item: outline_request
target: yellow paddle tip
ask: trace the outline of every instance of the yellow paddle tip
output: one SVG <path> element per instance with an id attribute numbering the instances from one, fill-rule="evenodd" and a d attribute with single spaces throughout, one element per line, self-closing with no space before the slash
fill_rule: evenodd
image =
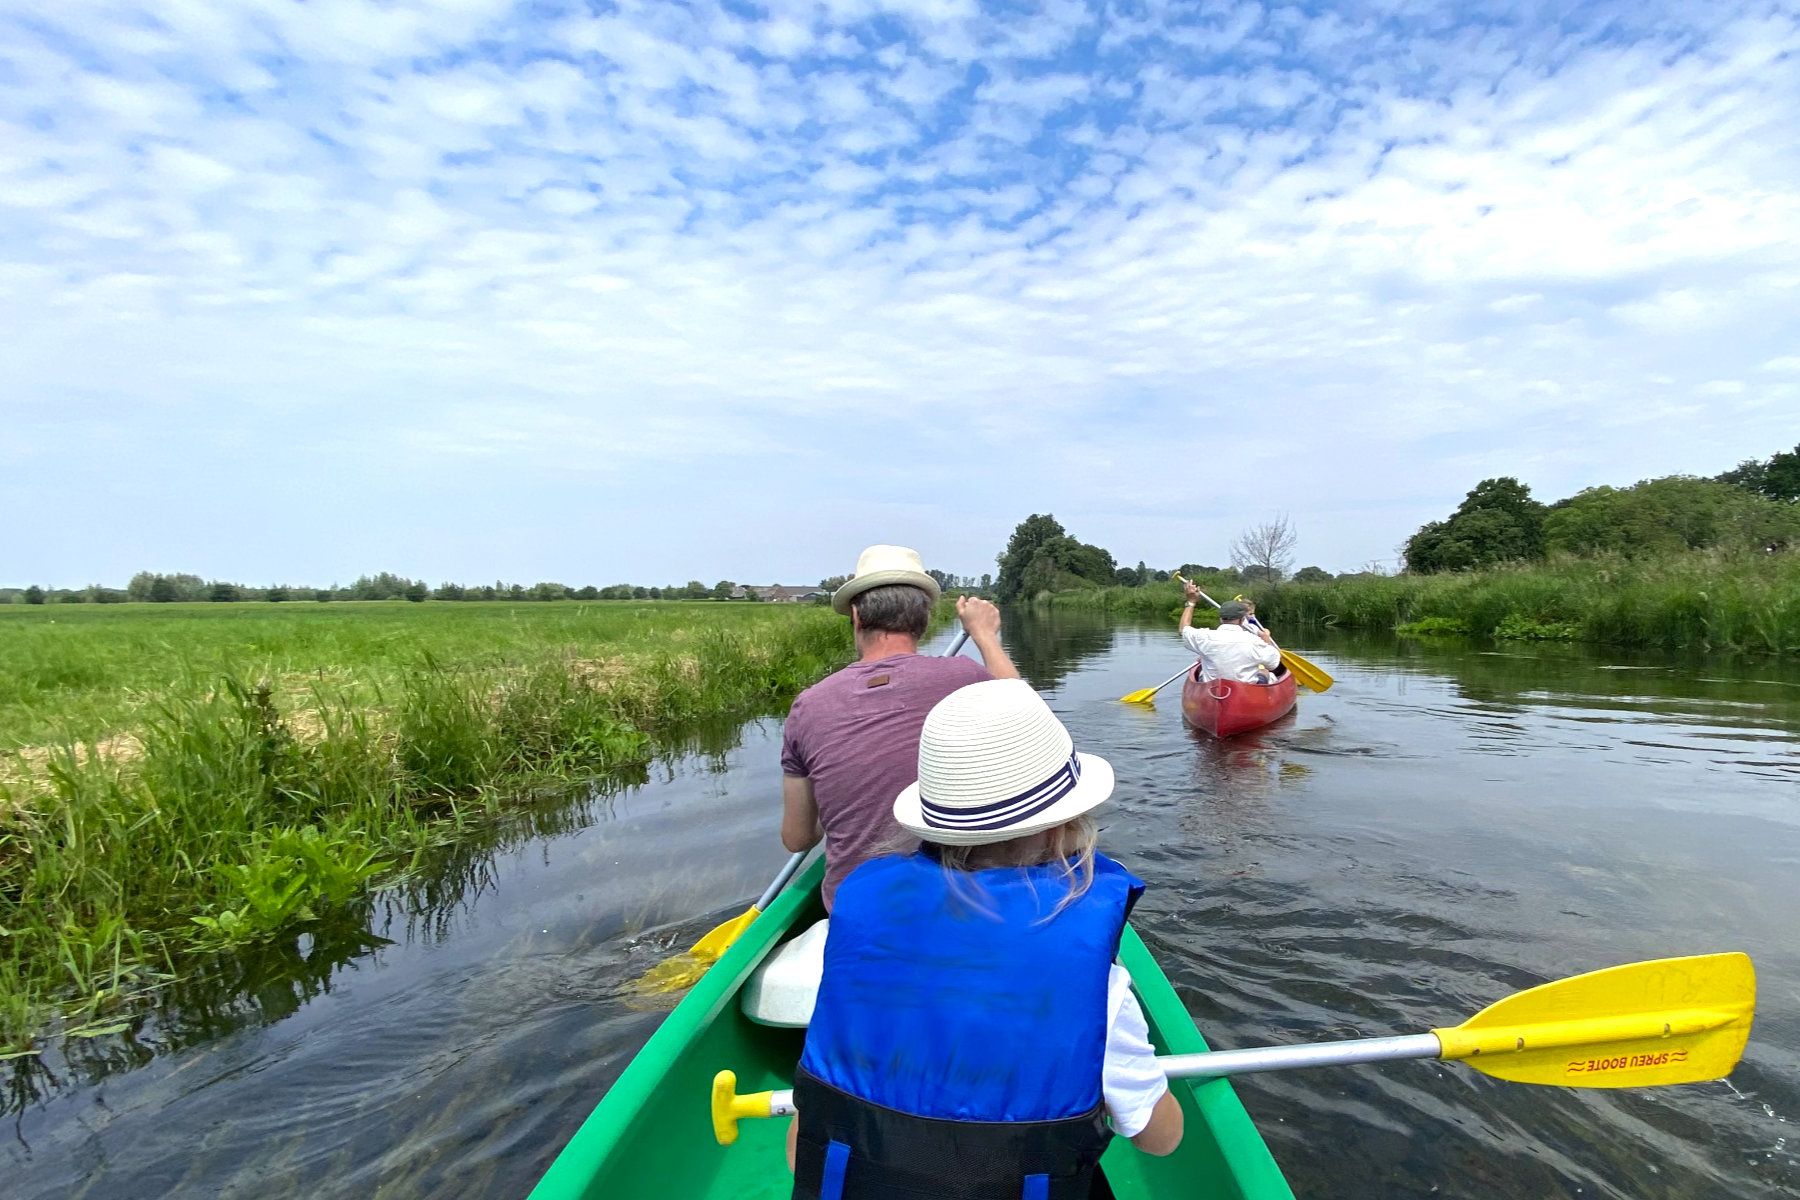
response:
<path id="1" fill-rule="evenodd" d="M 1746 1045 L 1754 1016 L 1755 978 L 1751 959 L 1739 952 L 1631 963 L 1541 985 L 1498 1002 L 1455 1028 L 1436 1030 L 1444 1059 L 1460 1060 L 1492 1076 L 1510 1081 L 1568 1087 L 1615 1088 L 1669 1085 L 1722 1078 L 1734 1068 Z"/>

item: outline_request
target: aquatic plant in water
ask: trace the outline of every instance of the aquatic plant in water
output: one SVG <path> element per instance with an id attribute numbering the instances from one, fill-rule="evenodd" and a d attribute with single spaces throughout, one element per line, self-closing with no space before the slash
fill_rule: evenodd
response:
<path id="1" fill-rule="evenodd" d="M 850 651 L 848 623 L 823 610 L 793 611 L 699 627 L 665 620 L 652 648 L 631 658 L 593 659 L 564 643 L 504 661 L 456 659 L 426 651 L 363 679 L 322 668 L 303 689 L 234 675 L 181 675 L 151 704 L 120 754 L 116 728 L 73 737 L 34 758 L 15 754 L 0 772 L 0 926 L 7 943 L 0 965 L 0 1054 L 28 1053 L 47 1027 L 66 1035 L 121 1031 L 142 1015 L 146 995 L 173 985 L 223 949 L 290 944 L 301 933 L 362 922 L 373 890 L 402 884 L 441 846 L 512 813 L 552 784 L 638 769 L 700 717 L 762 710 L 839 664 Z"/>

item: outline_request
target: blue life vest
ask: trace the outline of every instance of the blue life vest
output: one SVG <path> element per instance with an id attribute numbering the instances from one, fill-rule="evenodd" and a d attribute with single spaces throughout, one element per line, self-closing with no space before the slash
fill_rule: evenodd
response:
<path id="1" fill-rule="evenodd" d="M 872 860 L 857 868 L 838 890 L 825 952 L 824 971 L 794 1088 L 800 1123 L 795 1196 L 825 1200 L 927 1196 L 1009 1200 L 1087 1196 L 1093 1168 L 1108 1139 L 1101 1087 L 1107 1028 L 1108 975 L 1126 919 L 1144 885 L 1111 859 L 1096 855 L 1093 886 L 1058 913 L 1069 887 L 1061 864 L 957 873 L 925 853 Z"/>

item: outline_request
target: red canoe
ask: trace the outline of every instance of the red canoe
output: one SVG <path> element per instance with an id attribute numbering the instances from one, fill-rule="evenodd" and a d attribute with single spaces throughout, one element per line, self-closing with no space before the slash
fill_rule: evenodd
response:
<path id="1" fill-rule="evenodd" d="M 1200 679 L 1201 668 L 1198 661 L 1185 678 L 1182 695 L 1183 715 L 1190 725 L 1218 737 L 1228 737 L 1264 726 L 1292 710 L 1296 702 L 1296 686 L 1294 676 L 1284 668 L 1272 684 L 1254 684 L 1221 679 L 1205 682 Z"/>

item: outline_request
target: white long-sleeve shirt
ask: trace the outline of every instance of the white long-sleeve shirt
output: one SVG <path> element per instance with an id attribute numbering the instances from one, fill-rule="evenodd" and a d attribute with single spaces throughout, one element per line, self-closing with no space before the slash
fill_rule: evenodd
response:
<path id="1" fill-rule="evenodd" d="M 1114 1131 L 1129 1138 L 1143 1131 L 1168 1084 L 1148 1037 L 1148 1025 L 1135 995 L 1131 991 L 1131 977 L 1122 965 L 1115 963 L 1110 966 L 1108 997 L 1108 1031 L 1103 1068 L 1103 1096 Z"/>
<path id="2" fill-rule="evenodd" d="M 1280 663 L 1279 648 L 1265 641 L 1257 634 L 1237 624 L 1222 624 L 1216 629 L 1207 629 L 1191 626 L 1181 631 L 1183 643 L 1202 658 L 1202 679 L 1207 680 L 1222 678 L 1244 682 L 1256 682 L 1258 668 L 1275 669 Z"/>

